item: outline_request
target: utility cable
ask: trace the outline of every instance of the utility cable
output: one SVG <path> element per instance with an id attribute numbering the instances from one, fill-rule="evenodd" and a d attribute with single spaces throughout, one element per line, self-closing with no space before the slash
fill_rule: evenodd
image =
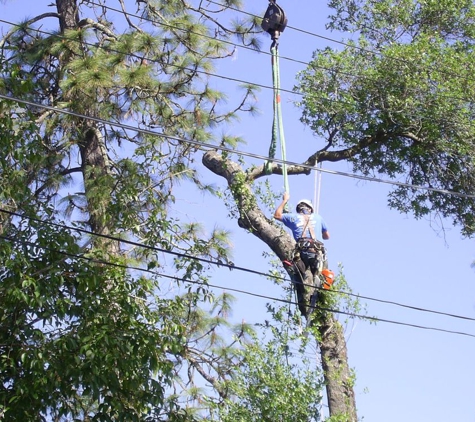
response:
<path id="1" fill-rule="evenodd" d="M 325 307 L 313 304 L 312 309 L 361 319 L 373 322 L 383 322 L 403 326 L 452 334 L 471 337 L 475 338 L 475 334 L 471 334 L 465 332 L 407 323 L 403 322 L 364 315 Z M 86 257 L 79 255 L 67 253 L 56 249 L 42 246 L 42 249 L 53 251 L 68 256 L 88 260 L 88 261 L 104 265 L 108 265 L 129 270 L 135 270 L 166 278 L 174 281 L 195 284 L 202 286 L 204 283 L 198 281 L 186 279 L 166 274 L 158 273 L 149 269 L 128 266 L 123 264 L 114 263 L 107 261 Z M 205 285 L 212 288 L 216 288 L 224 290 L 247 295 L 258 298 L 270 300 L 286 304 L 297 305 L 297 302 L 286 299 L 250 292 L 245 290 L 222 286 L 206 283 Z M 16 242 L 18 240 L 6 236 L 0 235 L 0 239 Z M 24 241 L 19 241 L 34 246 L 38 246 L 34 242 Z"/>
<path id="2" fill-rule="evenodd" d="M 294 30 L 298 32 L 318 38 L 353 49 L 361 51 L 375 56 L 384 54 L 378 49 L 370 50 L 366 48 L 334 39 L 326 36 L 320 35 L 310 31 L 304 30 L 300 28 L 287 25 L 287 28 Z M 212 0 L 208 0 L 208 2 L 225 7 L 236 12 L 250 16 L 254 18 L 259 18 L 261 17 L 252 13 L 241 10 L 231 6 L 227 6 L 220 3 Z M 394 58 L 393 56 L 392 60 L 405 64 L 409 64 L 410 62 L 402 58 Z M 442 73 L 454 78 L 459 78 L 460 76 L 458 74 L 450 72 L 444 72 Z M 464 77 L 463 80 L 473 80 L 468 78 Z M 365 28 L 372 29 L 366 25 Z"/>
<path id="3" fill-rule="evenodd" d="M 455 192 L 442 189 L 427 187 L 400 182 L 388 181 L 382 179 L 371 177 L 355 175 L 355 174 L 333 171 L 321 168 L 317 169 L 317 167 L 288 161 L 284 159 L 281 160 L 273 158 L 272 161 L 281 164 L 283 168 L 289 165 L 297 165 L 303 168 L 306 168 L 325 173 L 336 174 L 348 177 L 352 177 L 361 180 L 372 181 L 380 183 L 393 185 L 401 187 L 406 187 L 418 190 L 424 190 L 441 193 L 449 194 L 466 198 L 475 198 L 475 195 L 465 194 Z M 212 76 L 236 82 L 247 83 L 251 83 L 241 80 L 227 77 L 202 71 L 198 71 L 198 73 L 203 73 L 209 76 Z M 23 101 L 23 103 L 32 105 L 34 104 L 38 107 L 48 108 L 48 106 L 29 102 L 11 97 L 3 96 L 2 94 L 1 98 L 15 100 L 19 102 Z M 250 156 L 268 161 L 270 157 L 265 157 L 254 154 L 239 152 L 240 154 Z M 143 129 L 139 129 L 129 126 L 126 128 L 139 132 L 145 133 Z M 263 85 L 253 84 L 262 88 L 275 89 L 272 87 Z M 284 90 L 280 88 L 279 91 L 285 91 L 292 94 L 299 93 L 288 90 Z M 122 124 L 109 122 L 110 125 L 120 126 Z M 0 19 L 0 22 L 5 22 L 12 25 L 16 24 Z M 95 119 L 98 121 L 107 124 L 103 119 Z M 194 70 L 184 67 L 179 67 L 183 70 Z M 51 110 L 61 112 L 60 109 L 49 108 Z M 80 115 L 70 112 L 62 111 L 64 113 L 69 113 L 78 116 Z M 157 135 L 157 133 L 148 131 L 148 134 L 152 134 Z M 181 140 L 181 142 L 187 142 L 191 143 L 194 141 L 189 141 Z M 220 147 L 219 149 L 226 151 L 225 147 Z M 84 115 L 80 117 L 94 119 L 91 117 L 85 117 Z M 201 146 L 206 147 L 207 144 L 202 143 Z M 130 55 L 138 58 L 140 57 L 133 54 Z M 233 150 L 227 150 L 230 152 L 236 152 Z M 174 137 L 168 136 L 169 140 Z M 216 147 L 214 146 L 210 148 L 216 149 Z M 125 129 L 125 125 L 121 127 Z M 175 140 L 179 140 L 176 136 Z M 167 135 L 160 135 L 165 137 Z"/>
<path id="4" fill-rule="evenodd" d="M 384 182 L 384 181 L 377 179 L 371 178 L 365 179 L 367 180 L 371 180 L 381 182 L 385 183 Z M 174 138 L 183 142 L 189 142 L 187 141 L 176 138 Z M 414 309 L 421 310 L 421 308 L 411 307 L 410 308 Z M 287 160 L 281 160 L 281 162 L 285 165 L 286 161 Z M 415 187 L 416 186 L 412 185 L 403 184 L 403 185 Z M 446 190 L 446 193 L 456 194 L 458 193 L 452 192 L 447 192 Z M 394 304 L 394 302 L 384 301 L 381 302 L 392 303 Z M 5 97 L 5 99 L 11 99 L 11 97 Z M 155 135 L 164 136 L 157 133 L 155 133 Z M 270 276 L 266 274 L 262 274 L 268 277 Z M 233 150 L 232 150 L 229 152 L 237 152 Z M 396 184 L 398 183 L 390 182 L 392 184 Z M 88 118 L 87 116 L 83 116 L 84 118 Z M 109 124 L 113 125 L 113 123 L 109 122 Z M 216 149 L 215 145 L 214 147 L 213 145 L 213 149 Z M 375 299 L 368 298 L 368 299 L 373 300 Z M 244 152 L 243 155 L 247 155 Z M 349 175 L 350 177 L 355 175 Z M 291 91 L 289 91 L 293 93 L 295 92 Z M 323 169 L 321 171 L 325 172 Z M 39 105 L 37 104 L 37 106 L 41 106 Z M 61 110 L 57 110 L 55 111 L 59 111 Z M 359 296 L 363 298 L 365 297 Z M 216 264 L 215 262 L 212 263 Z M 133 129 L 136 130 L 138 129 Z M 440 190 L 435 190 L 438 191 Z"/>
<path id="5" fill-rule="evenodd" d="M 130 245 L 136 247 L 172 255 L 176 257 L 197 260 L 195 261 L 226 268 L 233 270 L 245 272 L 281 281 L 293 282 L 284 277 L 273 275 L 248 268 L 222 262 L 217 262 L 206 258 L 198 257 L 161 248 L 117 237 L 110 235 L 100 234 L 89 230 L 58 223 L 43 220 L 0 208 L 0 212 L 4 213 L 13 217 L 23 218 L 40 223 L 45 224 L 45 223 L 57 228 L 66 229 L 80 233 L 121 243 Z M 378 299 L 370 297 L 343 291 L 338 291 L 333 289 L 328 290 L 304 283 L 299 283 L 305 286 L 311 287 L 321 291 L 342 294 L 360 299 L 369 300 L 393 305 L 414 310 L 471 321 L 475 321 L 475 318 L 457 315 L 403 304 L 391 301 Z"/>
<path id="6" fill-rule="evenodd" d="M 313 170 L 329 174 L 337 175 L 364 181 L 375 182 L 418 190 L 422 190 L 460 197 L 464 198 L 475 199 L 475 194 L 468 194 L 442 189 L 388 180 L 339 171 L 321 168 L 307 164 L 286 160 L 286 161 L 276 158 L 271 159 L 270 157 L 248 152 L 238 150 L 220 145 L 215 145 L 198 141 L 190 140 L 133 126 L 118 122 L 114 122 L 99 118 L 86 115 L 68 110 L 21 99 L 17 97 L 0 94 L 0 99 L 7 100 L 68 115 L 127 130 L 134 131 L 138 133 L 165 138 L 192 145 L 204 151 L 219 150 L 230 153 L 257 159 L 261 161 L 271 160 L 278 164 L 299 167 L 303 169 Z"/>
<path id="7" fill-rule="evenodd" d="M 377 50 L 369 50 L 362 47 L 353 45 L 311 32 L 300 28 L 287 25 L 286 27 L 301 33 L 326 40 L 335 43 L 373 55 L 382 55 L 382 52 Z M 96 3 L 92 1 L 89 4 L 95 5 L 118 13 L 123 14 L 155 24 L 166 27 L 183 31 L 185 29 L 163 22 L 158 22 L 158 21 L 112 7 Z M 271 54 L 264 51 L 260 51 L 255 48 L 225 40 L 219 40 L 222 42 L 237 47 L 246 49 L 255 52 L 266 54 Z M 222 6 L 234 11 L 248 15 L 254 18 L 260 18 L 260 16 L 235 8 L 231 6 L 220 5 Z M 309 62 L 304 61 L 284 56 L 279 56 L 284 60 L 310 66 Z M 343 75 L 354 77 L 358 79 L 367 79 L 367 77 L 359 75 L 355 75 L 347 72 L 340 71 L 339 73 Z M 213 40 L 216 40 L 212 37 L 201 33 L 190 31 L 187 28 L 186 31 L 192 34 Z M 461 98 L 437 94 L 439 97 L 443 98 L 470 101 L 470 99 Z M 401 58 L 391 58 L 391 60 L 395 60 L 405 64 L 410 63 L 406 60 Z M 448 73 L 450 76 L 458 79 L 460 76 L 457 74 Z M 325 70 L 332 70 L 323 66 L 316 66 L 317 68 Z M 220 4 L 213 1 L 208 2 L 218 5 Z M 245 35 L 245 33 L 237 33 L 240 35 Z M 468 78 L 463 78 L 464 80 L 468 80 Z M 298 92 L 292 91 L 294 93 Z"/>
<path id="8" fill-rule="evenodd" d="M 273 89 L 273 86 L 251 82 L 236 78 L 221 75 L 203 70 L 198 70 L 175 64 L 169 64 L 169 66 L 180 70 L 188 70 L 211 77 L 238 83 L 248 84 L 265 89 Z M 257 50 L 251 47 L 235 43 L 225 40 L 221 40 L 221 42 L 253 51 L 265 54 L 271 54 L 266 52 Z M 115 52 L 123 54 L 122 51 L 115 50 L 109 47 L 105 46 L 98 47 L 94 44 L 83 41 L 82 44 L 114 53 Z M 127 12 L 127 15 L 137 17 L 164 26 L 179 30 L 185 29 L 148 19 L 142 18 L 138 15 L 133 15 Z M 472 99 L 443 95 L 437 92 L 437 97 L 462 101 L 470 102 Z M 302 96 L 306 94 L 302 92 L 284 88 L 280 88 L 280 91 L 290 94 Z M 29 27 L 30 29 L 38 32 L 44 35 L 62 37 L 57 34 L 38 29 L 33 27 Z M 348 72 L 338 71 L 342 75 L 349 76 L 358 79 L 369 79 L 365 76 L 352 74 Z M 311 63 L 287 57 L 281 56 L 285 60 L 302 64 L 307 66 Z M 325 98 L 326 101 L 336 104 L 343 104 L 352 105 L 345 101 Z M 211 39 L 213 38 L 204 34 L 191 31 L 195 35 Z M 124 14 L 124 12 L 119 9 L 112 8 L 108 6 L 104 6 L 105 9 L 110 9 Z M 0 19 L 1 22 L 14 26 L 18 26 L 18 24 Z M 142 59 L 142 57 L 132 53 L 126 53 L 131 57 Z M 332 69 L 322 66 L 317 66 L 317 68 L 330 71 Z M 450 75 L 454 77 L 459 77 L 456 75 Z M 151 62 L 158 62 L 152 59 Z"/>
<path id="9" fill-rule="evenodd" d="M 71 114 L 80 117 L 93 120 L 114 126 L 114 125 L 144 133 L 145 132 L 158 136 L 166 137 L 171 139 L 175 139 L 181 142 L 185 142 L 208 147 L 211 149 L 219 149 L 230 152 L 249 156 L 260 159 L 267 158 L 253 154 L 238 151 L 223 147 L 219 147 L 208 144 L 203 144 L 193 141 L 189 141 L 180 138 L 169 136 L 124 125 L 106 121 L 101 119 L 97 119 L 64 110 L 62 110 L 47 106 L 18 99 L 11 97 L 0 95 L 2 98 L 16 101 L 26 103 L 30 105 L 45 108 L 62 113 Z M 448 191 L 442 191 L 437 189 L 415 186 L 417 185 L 404 184 L 397 182 L 385 181 L 380 179 L 370 178 L 342 172 L 334 172 L 323 169 L 318 169 L 318 171 L 330 173 L 366 180 L 405 186 L 413 188 L 419 188 L 433 190 L 449 194 L 467 197 L 475 197 L 472 195 L 466 195 Z M 287 163 L 313 169 L 313 167 L 287 161 Z M 277 162 L 286 163 L 282 160 L 273 160 Z M 420 310 L 420 308 L 412 307 L 414 309 Z M 365 298 L 371 300 L 376 300 L 371 298 Z M 394 303 L 389 301 L 386 303 Z"/>

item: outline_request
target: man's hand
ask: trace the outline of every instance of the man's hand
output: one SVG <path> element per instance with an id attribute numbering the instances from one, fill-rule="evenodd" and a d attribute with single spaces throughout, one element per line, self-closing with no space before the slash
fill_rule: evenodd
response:
<path id="1" fill-rule="evenodd" d="M 290 198 L 290 196 L 288 192 L 285 192 L 283 196 L 283 198 L 282 202 L 276 210 L 274 214 L 274 218 L 281 221 L 284 209 L 285 206 Z"/>

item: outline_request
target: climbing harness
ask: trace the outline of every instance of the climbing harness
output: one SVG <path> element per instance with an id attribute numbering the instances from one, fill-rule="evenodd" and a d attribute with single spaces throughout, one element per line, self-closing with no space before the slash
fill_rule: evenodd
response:
<path id="1" fill-rule="evenodd" d="M 306 215 L 306 221 L 302 233 L 309 233 L 309 237 L 301 237 L 296 243 L 292 259 L 283 261 L 284 267 L 290 276 L 295 288 L 298 306 L 301 312 L 307 319 L 307 327 L 310 323 L 310 316 L 315 309 L 319 296 L 319 289 L 328 290 L 332 287 L 335 276 L 333 272 L 326 267 L 326 251 L 323 243 L 315 238 L 315 233 L 312 226 L 309 227 L 310 216 Z M 305 305 L 305 288 L 304 283 L 305 277 L 305 273 L 308 268 L 313 273 L 313 285 L 315 289 L 310 298 L 308 306 Z"/>
<path id="2" fill-rule="evenodd" d="M 296 246 L 296 250 L 300 253 L 305 253 L 315 255 L 315 264 L 311 265 L 312 272 L 319 274 L 322 272 L 324 263 L 326 259 L 326 252 L 323 243 L 319 241 L 312 238 L 302 238 L 298 240 Z"/>
<path id="3" fill-rule="evenodd" d="M 281 152 L 283 164 L 282 165 L 282 170 L 284 178 L 284 188 L 287 193 L 289 191 L 288 184 L 285 142 L 281 109 L 280 86 L 280 75 L 278 49 L 278 40 L 280 35 L 284 30 L 287 24 L 287 19 L 283 10 L 274 0 L 270 0 L 268 8 L 262 21 L 261 27 L 271 35 L 272 43 L 270 50 L 271 54 L 273 89 L 274 96 L 273 103 L 274 114 L 273 118 L 272 137 L 268 155 L 271 159 L 275 158 L 277 143 L 280 139 Z M 267 174 L 271 174 L 271 160 L 265 162 L 265 169 Z"/>

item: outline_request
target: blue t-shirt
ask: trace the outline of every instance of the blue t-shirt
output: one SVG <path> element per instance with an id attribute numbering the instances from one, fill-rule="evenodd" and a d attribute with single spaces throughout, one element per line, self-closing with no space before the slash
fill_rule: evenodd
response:
<path id="1" fill-rule="evenodd" d="M 310 233 L 309 228 L 313 228 L 315 235 L 316 240 L 323 242 L 322 232 L 327 231 L 327 227 L 323 219 L 320 215 L 316 214 L 307 214 L 309 215 L 294 213 L 283 213 L 282 216 L 282 221 L 286 227 L 288 227 L 292 232 L 294 239 L 297 240 L 302 237 L 312 237 Z M 305 233 L 303 233 L 304 227 L 305 229 Z M 307 222 L 307 216 L 309 221 Z"/>

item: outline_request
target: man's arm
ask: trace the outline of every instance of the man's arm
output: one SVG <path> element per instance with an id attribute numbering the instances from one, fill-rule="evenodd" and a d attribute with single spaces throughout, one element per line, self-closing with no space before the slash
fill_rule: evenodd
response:
<path id="1" fill-rule="evenodd" d="M 325 223 L 323 219 L 322 220 L 322 237 L 325 241 L 326 240 L 330 239 L 330 235 L 327 229 L 326 223 Z"/>
<path id="2" fill-rule="evenodd" d="M 282 217 L 285 206 L 287 203 L 290 197 L 290 196 L 286 191 L 283 196 L 283 199 L 281 204 L 279 205 L 274 214 L 274 218 L 280 221 L 282 221 Z"/>

